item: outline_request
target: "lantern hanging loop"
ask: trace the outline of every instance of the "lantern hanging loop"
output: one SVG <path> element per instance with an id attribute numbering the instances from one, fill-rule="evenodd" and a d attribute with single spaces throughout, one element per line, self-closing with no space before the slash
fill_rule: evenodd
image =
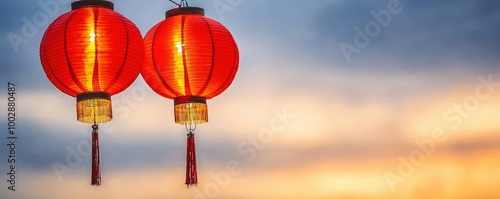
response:
<path id="1" fill-rule="evenodd" d="M 92 132 L 98 132 L 98 125 L 95 121 L 94 124 L 92 126 Z"/>
<path id="2" fill-rule="evenodd" d="M 181 0 L 181 6 L 188 7 L 189 7 L 187 0 Z"/>
<path id="3" fill-rule="evenodd" d="M 185 123 L 185 127 L 187 131 L 191 134 L 195 131 L 197 126 L 196 123 L 191 122 L 190 121 L 188 125 L 188 123 Z M 189 137 L 189 134 L 188 135 Z"/>
<path id="4" fill-rule="evenodd" d="M 187 0 L 182 0 L 180 1 L 182 2 L 178 3 L 173 0 L 169 0 L 170 2 L 176 5 L 180 8 L 181 7 L 189 7 Z"/>

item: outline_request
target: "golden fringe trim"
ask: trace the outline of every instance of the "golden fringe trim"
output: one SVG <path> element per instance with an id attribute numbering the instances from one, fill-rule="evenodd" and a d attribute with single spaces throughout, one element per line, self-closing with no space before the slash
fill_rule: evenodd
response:
<path id="1" fill-rule="evenodd" d="M 175 121 L 176 123 L 185 125 L 188 124 L 199 124 L 203 123 L 208 122 L 208 109 L 207 104 L 203 103 L 193 102 L 188 102 L 190 103 L 185 103 L 179 104 L 174 106 Z"/>
<path id="2" fill-rule="evenodd" d="M 111 100 L 107 99 L 88 99 L 77 102 L 76 106 L 77 110 L 77 120 L 81 122 L 92 124 L 95 122 L 100 123 L 108 122 L 112 120 L 112 107 Z"/>

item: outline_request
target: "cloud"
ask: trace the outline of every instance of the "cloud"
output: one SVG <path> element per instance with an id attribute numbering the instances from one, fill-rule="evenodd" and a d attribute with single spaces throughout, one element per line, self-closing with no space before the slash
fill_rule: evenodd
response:
<path id="1" fill-rule="evenodd" d="M 437 63 L 444 63 L 455 60 L 471 64 L 479 68 L 493 68 L 498 61 L 496 54 L 498 54 L 500 41 L 496 36 L 500 30 L 499 21 L 500 17 L 496 1 L 455 1 L 451 2 L 419 1 L 412 1 L 400 0 L 403 9 L 400 14 L 393 15 L 387 27 L 382 27 L 380 34 L 371 39 L 371 43 L 363 49 L 361 54 L 353 56 L 357 61 L 352 64 L 359 67 L 374 62 L 383 64 L 398 63 L 397 67 L 417 67 L 424 68 L 433 67 Z M 325 5 L 323 9 L 319 11 L 315 20 L 311 21 L 317 36 L 313 42 L 322 50 L 318 52 L 319 56 L 331 55 L 331 62 L 339 59 L 344 63 L 344 57 L 338 46 L 341 42 L 346 42 L 352 45 L 355 33 L 352 29 L 356 26 L 364 29 L 367 23 L 375 20 L 370 11 L 378 11 L 387 8 L 388 1 L 338 1 Z"/>

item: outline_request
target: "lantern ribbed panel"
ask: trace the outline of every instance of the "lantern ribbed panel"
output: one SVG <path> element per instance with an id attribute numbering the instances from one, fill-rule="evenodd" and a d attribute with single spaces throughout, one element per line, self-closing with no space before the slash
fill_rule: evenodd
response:
<path id="1" fill-rule="evenodd" d="M 90 92 L 102 92 L 113 95 L 125 90 L 137 77 L 141 70 L 144 58 L 144 50 L 142 37 L 137 27 L 125 17 L 111 9 L 95 6 L 91 6 L 74 10 L 64 14 L 55 20 L 47 29 L 41 41 L 40 56 L 43 68 L 50 81 L 63 92 L 74 97 L 78 94 Z"/>
<path id="2" fill-rule="evenodd" d="M 239 59 L 239 54 L 237 46 L 230 32 L 220 23 L 204 16 L 193 14 L 182 14 L 169 17 L 152 28 L 146 35 L 144 40 L 146 53 L 145 63 L 141 73 L 148 84 L 155 92 L 167 98 L 173 99 L 182 96 L 196 96 L 208 99 L 215 97 L 227 89 L 233 80 L 238 69 Z"/>

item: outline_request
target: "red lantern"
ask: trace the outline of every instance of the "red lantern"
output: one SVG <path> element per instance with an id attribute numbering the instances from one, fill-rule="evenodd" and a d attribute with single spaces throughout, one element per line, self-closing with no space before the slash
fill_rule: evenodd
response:
<path id="1" fill-rule="evenodd" d="M 40 57 L 43 68 L 49 80 L 61 91 L 77 99 L 77 121 L 93 124 L 92 139 L 92 185 L 100 185 L 100 181 L 98 134 L 98 123 L 111 121 L 112 113 L 111 96 L 125 90 L 137 77 L 140 72 L 144 57 L 144 48 L 141 33 L 133 23 L 123 16 L 113 10 L 113 3 L 106 1 L 83 0 L 72 3 L 72 11 L 66 13 L 57 18 L 47 29 L 40 44 Z"/>
<path id="2" fill-rule="evenodd" d="M 147 83 L 155 92 L 164 97 L 174 100 L 175 122 L 186 126 L 188 131 L 186 181 L 187 187 L 197 184 L 196 161 L 195 155 L 194 136 L 193 132 L 197 124 L 208 122 L 208 111 L 206 101 L 220 94 L 230 86 L 238 70 L 239 58 L 238 47 L 230 32 L 220 23 L 204 16 L 204 9 L 195 7 L 180 7 L 167 11 L 165 20 L 154 26 L 147 34 L 144 39 L 146 54 L 145 62 L 141 73 Z"/>

